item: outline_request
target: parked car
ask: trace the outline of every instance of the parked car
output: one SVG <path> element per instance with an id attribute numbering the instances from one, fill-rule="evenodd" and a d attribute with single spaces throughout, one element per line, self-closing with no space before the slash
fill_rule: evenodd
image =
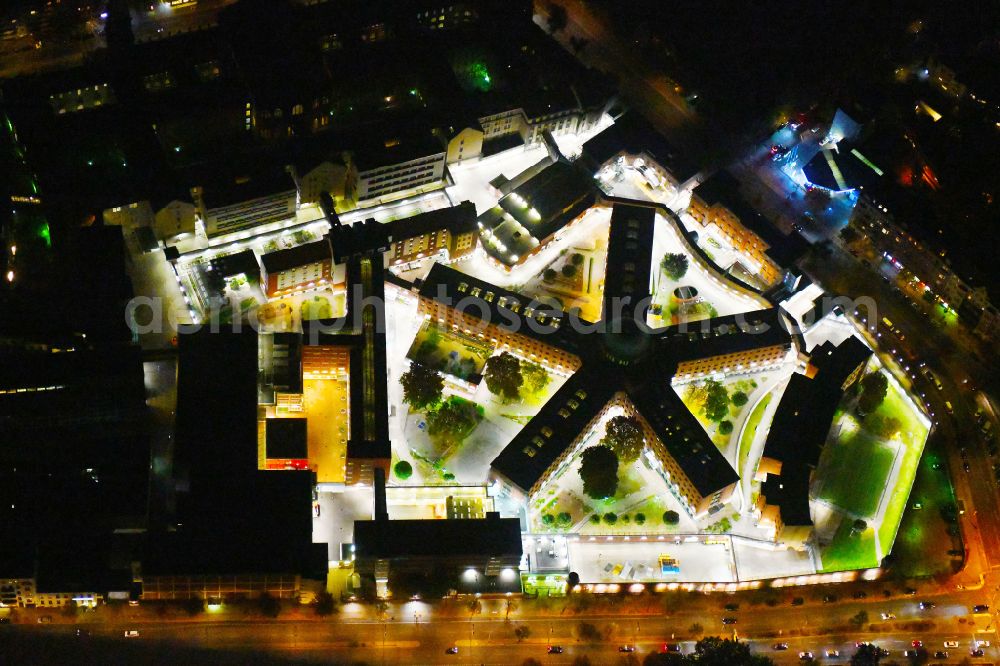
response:
<path id="1" fill-rule="evenodd" d="M 989 606 L 985 604 L 978 604 L 973 607 L 973 613 L 985 613 L 989 612 Z"/>
<path id="2" fill-rule="evenodd" d="M 947 651 L 943 651 L 939 650 L 934 653 L 934 658 L 937 659 L 946 659 L 949 657 L 949 653 Z"/>
<path id="3" fill-rule="evenodd" d="M 630 653 L 635 652 L 636 648 L 632 645 L 623 645 L 618 648 L 618 652 L 626 653 Z"/>
<path id="4" fill-rule="evenodd" d="M 773 649 L 777 651 L 783 651 L 788 650 L 788 646 L 789 647 L 787 643 L 776 643 L 773 645 Z"/>
<path id="5" fill-rule="evenodd" d="M 547 650 L 547 654 L 562 654 L 565 649 L 561 646 L 549 646 Z"/>
<path id="6" fill-rule="evenodd" d="M 884 612 L 880 614 L 881 619 L 885 621 L 890 620 L 896 619 L 896 615 L 894 613 L 888 612 Z"/>
<path id="7" fill-rule="evenodd" d="M 839 659 L 840 655 L 839 651 L 835 649 L 830 649 L 825 652 L 825 656 L 830 659 Z"/>
<path id="8" fill-rule="evenodd" d="M 944 641 L 943 644 L 945 648 L 952 649 L 957 649 L 959 646 L 959 642 L 950 640 L 948 641 Z"/>
<path id="9" fill-rule="evenodd" d="M 37 623 L 42 624 L 46 624 L 51 623 L 52 620 L 50 616 L 42 616 L 38 618 L 37 619 Z"/>
<path id="10" fill-rule="evenodd" d="M 856 592 L 852 595 L 854 599 L 863 599 L 867 598 L 867 593 L 863 591 L 860 591 Z"/>
<path id="11" fill-rule="evenodd" d="M 803 661 L 808 661 L 814 659 L 813 653 L 808 651 L 803 651 L 799 653 L 799 659 Z"/>
<path id="12" fill-rule="evenodd" d="M 730 603 L 725 605 L 724 609 L 727 611 L 731 612 L 735 612 L 739 610 L 739 604 L 734 603 Z"/>
<path id="13" fill-rule="evenodd" d="M 139 631 L 134 629 L 129 629 L 131 630 L 125 630 L 124 633 L 124 637 L 129 638 L 134 638 L 139 636 Z"/>
<path id="14" fill-rule="evenodd" d="M 731 617 L 724 617 L 721 622 L 725 625 L 731 625 L 736 623 L 738 619 Z"/>
<path id="15" fill-rule="evenodd" d="M 678 644 L 674 644 L 664 643 L 662 651 L 664 653 L 681 653 L 681 646 Z"/>

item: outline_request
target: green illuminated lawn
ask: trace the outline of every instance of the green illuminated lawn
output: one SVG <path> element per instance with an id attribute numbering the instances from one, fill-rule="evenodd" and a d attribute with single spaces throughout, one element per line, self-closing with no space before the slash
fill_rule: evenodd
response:
<path id="1" fill-rule="evenodd" d="M 772 394 L 768 392 L 758 404 L 747 420 L 740 442 L 739 451 L 739 462 L 738 473 L 742 474 L 758 427 L 765 411 L 771 399 Z"/>
<path id="2" fill-rule="evenodd" d="M 831 543 L 822 550 L 821 557 L 824 572 L 839 571 L 872 568 L 878 566 L 879 562 L 875 547 L 875 530 L 869 529 L 860 534 L 851 535 L 852 519 L 845 517 L 841 523 Z"/>
<path id="3" fill-rule="evenodd" d="M 853 514 L 864 516 L 874 515 L 890 472 L 894 457 L 892 449 L 862 430 L 853 430 L 842 434 L 838 441 L 828 443 L 823 455 L 827 458 L 823 470 L 824 483 L 819 498 Z M 905 494 L 902 500 L 905 506 Z M 910 489 L 907 483 L 906 492 Z"/>
<path id="4" fill-rule="evenodd" d="M 927 436 L 928 430 L 891 383 L 886 399 L 876 412 L 898 419 L 902 425 L 899 436 L 903 444 L 904 450 L 895 486 L 892 490 L 879 531 L 879 542 L 884 553 L 888 553 L 894 540 L 907 503 Z"/>

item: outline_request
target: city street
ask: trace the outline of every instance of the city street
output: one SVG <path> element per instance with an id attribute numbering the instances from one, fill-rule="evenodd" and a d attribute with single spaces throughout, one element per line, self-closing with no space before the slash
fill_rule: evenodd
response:
<path id="1" fill-rule="evenodd" d="M 854 651 L 855 641 L 874 641 L 898 658 L 918 638 L 929 651 L 943 650 L 944 641 L 957 641 L 960 647 L 950 649 L 951 660 L 958 661 L 969 654 L 973 640 L 992 642 L 984 658 L 972 663 L 993 663 L 999 656 L 993 614 L 970 615 L 972 605 L 991 599 L 984 591 L 955 591 L 934 597 L 921 591 L 918 595 L 882 599 L 881 584 L 867 584 L 868 598 L 823 604 L 817 597 L 830 589 L 812 588 L 750 592 L 742 595 L 691 595 L 633 599 L 590 599 L 586 605 L 575 599 L 573 603 L 517 601 L 506 622 L 503 600 L 483 599 L 481 612 L 471 617 L 465 602 L 444 602 L 433 606 L 419 602 L 389 605 L 382 622 L 371 605 L 347 604 L 331 619 L 316 618 L 307 611 L 290 611 L 277 620 L 257 619 L 238 610 L 209 613 L 199 619 L 168 621 L 131 609 L 82 615 L 75 624 L 55 616 L 52 624 L 41 626 L 29 621 L 36 613 L 23 612 L 25 624 L 0 630 L 39 635 L 75 635 L 78 627 L 90 632 L 89 642 L 104 638 L 126 644 L 133 653 L 151 645 L 154 651 L 165 649 L 165 642 L 238 653 L 247 650 L 265 654 L 332 663 L 359 661 L 369 663 L 517 664 L 530 657 L 550 663 L 568 663 L 583 653 L 595 663 L 618 663 L 620 645 L 636 645 L 638 655 L 660 650 L 665 643 L 680 643 L 687 652 L 700 635 L 738 636 L 780 663 L 794 663 L 800 651 L 812 651 L 819 657 L 827 650 L 839 650 L 844 662 Z M 563 655 L 545 655 L 548 644 L 564 646 Z M 777 605 L 769 607 L 760 603 L 764 593 L 775 598 Z M 793 594 L 806 598 L 804 607 L 790 604 Z M 933 600 L 935 608 L 920 610 L 918 601 Z M 778 642 L 788 643 L 788 651 L 775 651 L 772 646 Z M 149 621 L 128 620 L 129 614 L 148 616 Z M 527 628 L 522 641 L 514 634 L 517 627 Z M 723 626 L 722 616 L 735 618 L 737 623 Z M 124 639 L 125 631 L 135 629 L 140 635 Z M 893 614 L 895 619 L 882 623 L 881 613 Z M 459 647 L 458 655 L 445 654 L 453 646 Z M 738 604 L 737 610 L 723 610 L 728 603 Z M 848 595 L 846 588 L 835 592 Z"/>

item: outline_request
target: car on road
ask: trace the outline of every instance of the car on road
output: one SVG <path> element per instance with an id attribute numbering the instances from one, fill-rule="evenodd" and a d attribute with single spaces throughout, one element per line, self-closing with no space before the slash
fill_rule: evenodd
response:
<path id="1" fill-rule="evenodd" d="M 970 655 L 973 657 L 983 657 L 985 654 L 984 650 L 980 648 L 976 648 L 976 649 L 971 650 Z"/>
<path id="2" fill-rule="evenodd" d="M 839 659 L 840 655 L 839 651 L 835 649 L 830 649 L 825 652 L 826 658 L 831 659 Z"/>
<path id="3" fill-rule="evenodd" d="M 909 658 L 915 658 L 919 656 L 919 651 L 914 649 L 908 649 L 903 652 L 903 656 Z"/>
<path id="4" fill-rule="evenodd" d="M 934 652 L 934 658 L 937 659 L 946 659 L 949 657 L 949 653 L 946 651 L 939 651 L 941 650 Z"/>
<path id="5" fill-rule="evenodd" d="M 722 620 L 723 625 L 729 625 L 737 623 L 737 619 L 732 617 L 726 617 L 722 618 Z"/>
<path id="6" fill-rule="evenodd" d="M 973 607 L 973 613 L 985 613 L 989 612 L 989 606 L 985 604 L 978 604 Z"/>
<path id="7" fill-rule="evenodd" d="M 944 641 L 943 644 L 945 648 L 952 649 L 956 649 L 960 646 L 958 641 Z"/>
<path id="8" fill-rule="evenodd" d="M 968 473 L 971 471 L 971 467 L 969 461 L 964 461 L 963 464 L 963 468 L 964 472 Z"/>
<path id="9" fill-rule="evenodd" d="M 453 646 L 446 649 L 446 654 L 458 654 L 459 650 L 458 646 Z"/>
<path id="10" fill-rule="evenodd" d="M 564 647 L 554 645 L 547 648 L 547 654 L 562 654 L 564 651 Z"/>
<path id="11" fill-rule="evenodd" d="M 678 644 L 673 644 L 665 643 L 661 651 L 663 653 L 681 653 L 681 646 Z"/>
<path id="12" fill-rule="evenodd" d="M 619 652 L 626 653 L 631 653 L 636 651 L 636 647 L 632 645 L 621 645 L 618 649 Z"/>
<path id="13" fill-rule="evenodd" d="M 911 642 L 911 646 L 915 648 L 919 648 L 923 647 L 923 644 L 921 640 L 917 639 L 916 639 Z"/>
<path id="14" fill-rule="evenodd" d="M 935 608 L 936 604 L 932 602 L 926 601 L 921 601 L 919 604 L 919 608 L 922 610 L 927 610 Z"/>
<path id="15" fill-rule="evenodd" d="M 799 659 L 803 661 L 813 660 L 814 656 L 812 652 L 807 651 L 803 651 L 799 653 Z"/>
<path id="16" fill-rule="evenodd" d="M 125 630 L 124 633 L 124 637 L 129 638 L 134 638 L 139 636 L 139 631 L 134 629 L 129 629 L 131 630 Z"/>
<path id="17" fill-rule="evenodd" d="M 788 650 L 789 647 L 787 643 L 776 643 L 772 646 L 774 650 L 779 651 L 783 651 Z"/>
<path id="18" fill-rule="evenodd" d="M 894 613 L 888 612 L 882 612 L 880 615 L 881 619 L 885 621 L 890 620 L 896 619 L 896 615 Z"/>

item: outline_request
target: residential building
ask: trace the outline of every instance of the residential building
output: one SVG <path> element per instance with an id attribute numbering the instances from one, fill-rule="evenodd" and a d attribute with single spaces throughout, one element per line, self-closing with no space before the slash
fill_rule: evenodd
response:
<path id="1" fill-rule="evenodd" d="M 785 276 L 785 271 L 808 249 L 808 244 L 798 235 L 785 236 L 773 228 L 763 216 L 748 204 L 739 192 L 739 182 L 727 171 L 719 171 L 694 188 L 687 212 L 702 228 L 714 227 L 725 242 L 729 244 L 738 254 L 738 259 L 747 273 L 755 277 L 764 288 L 771 288 L 781 283 Z"/>
<path id="2" fill-rule="evenodd" d="M 499 183 L 503 195 L 497 204 L 479 217 L 483 247 L 490 259 L 500 268 L 508 270 L 538 252 L 559 233 L 570 229 L 597 200 L 597 191 L 590 178 L 573 165 L 560 161 L 544 160 L 514 179 L 515 186 L 507 191 L 507 182 Z"/>
<path id="3" fill-rule="evenodd" d="M 688 190 L 695 185 L 698 174 L 698 168 L 687 161 L 681 152 L 669 142 L 653 127 L 634 110 L 618 118 L 609 126 L 583 144 L 581 155 L 582 162 L 597 178 L 605 168 L 609 174 L 622 167 L 631 167 L 641 170 L 652 170 L 652 177 L 670 192 Z"/>
<path id="4" fill-rule="evenodd" d="M 804 373 L 793 374 L 786 388 L 773 418 L 755 478 L 763 483 L 754 510 L 759 525 L 771 529 L 776 542 L 789 548 L 802 549 L 810 545 L 814 535 L 814 520 L 810 503 L 810 489 L 812 477 L 844 394 L 860 379 L 873 353 L 858 337 L 851 336 L 839 345 L 823 343 L 812 350 Z"/>

